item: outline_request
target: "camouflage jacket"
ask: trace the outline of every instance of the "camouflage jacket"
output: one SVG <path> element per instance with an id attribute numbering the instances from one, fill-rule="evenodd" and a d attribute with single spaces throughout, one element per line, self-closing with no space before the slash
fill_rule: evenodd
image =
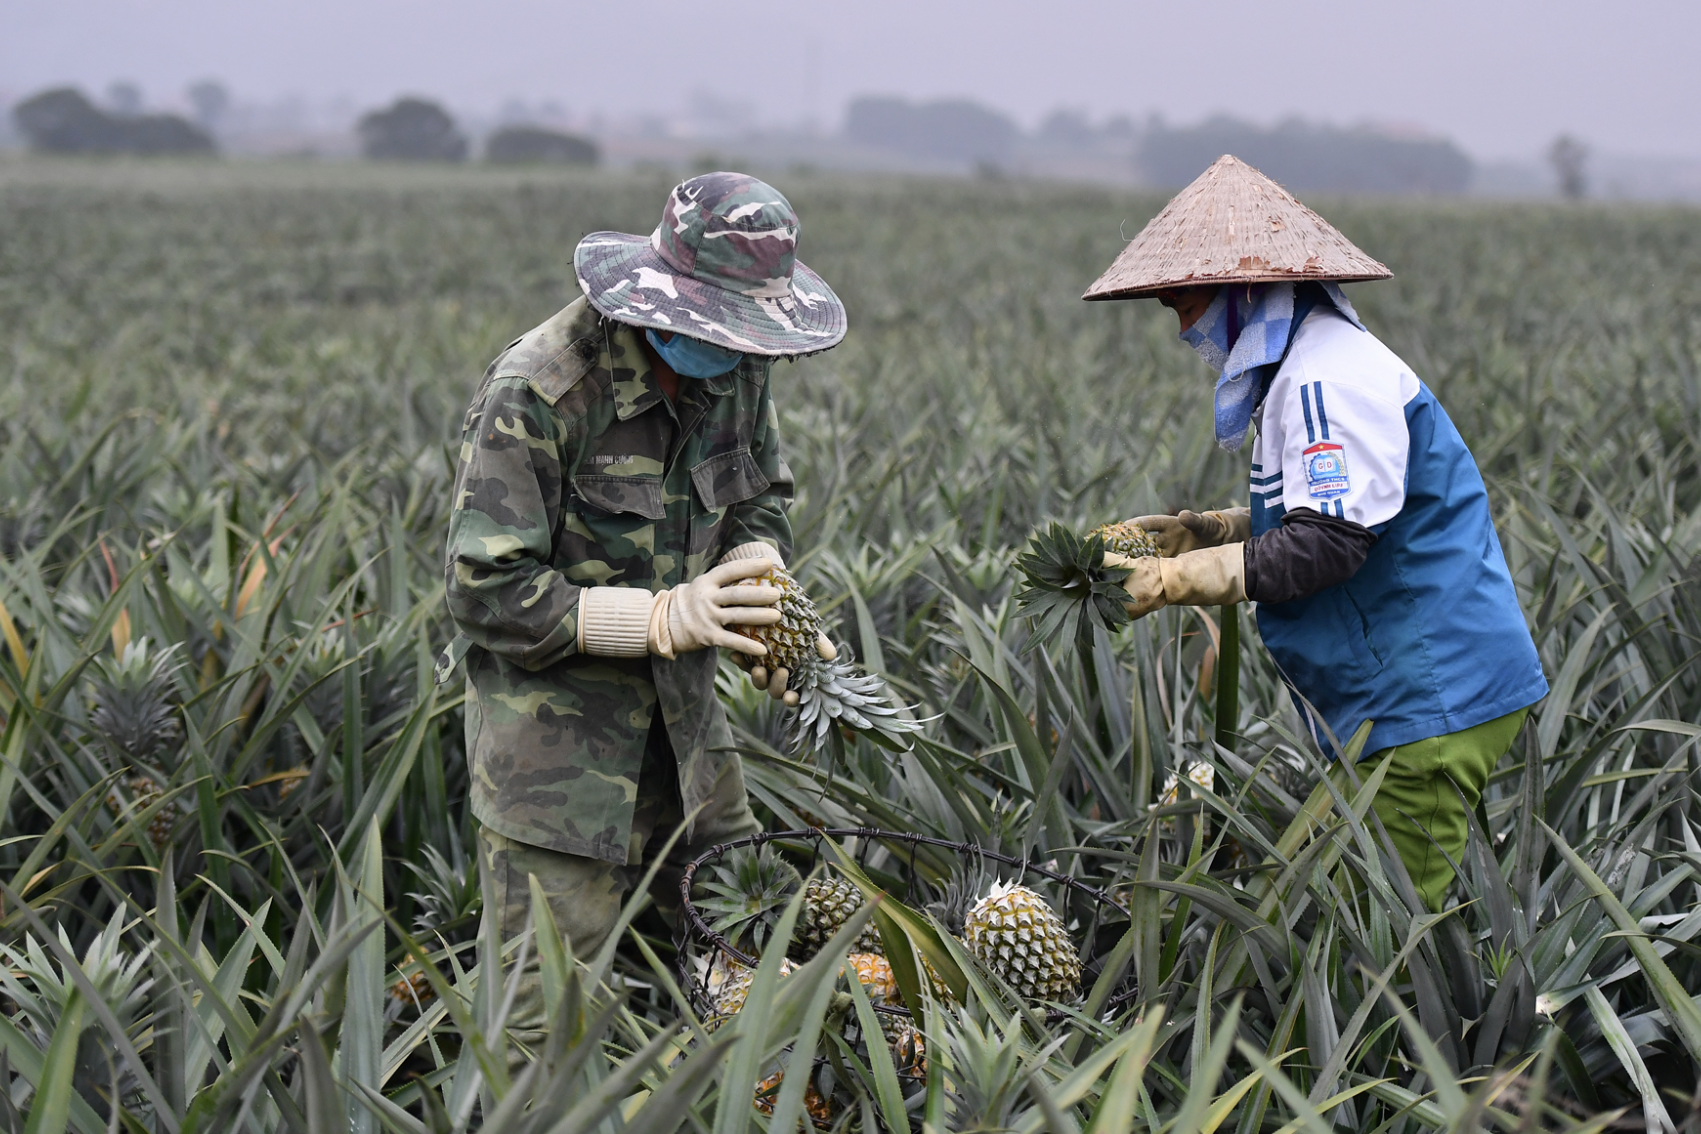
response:
<path id="1" fill-rule="evenodd" d="M 489 367 L 464 420 L 446 556 L 447 605 L 460 633 L 444 662 L 446 671 L 464 653 L 468 686 L 467 725 L 473 814 L 499 834 L 525 843 L 617 863 L 625 863 L 645 739 L 658 706 L 678 760 L 680 792 L 687 813 L 711 790 L 732 739 L 714 689 L 718 650 L 666 658 L 606 659 L 577 653 L 577 607 L 582 586 L 625 585 L 658 592 L 694 578 L 739 544 L 762 540 L 789 557 L 792 475 L 780 455 L 777 418 L 768 387 L 771 359 L 748 356 L 731 373 L 712 379 L 682 379 L 676 405 L 660 391 L 634 328 L 604 319 L 582 297 L 514 343 Z"/>

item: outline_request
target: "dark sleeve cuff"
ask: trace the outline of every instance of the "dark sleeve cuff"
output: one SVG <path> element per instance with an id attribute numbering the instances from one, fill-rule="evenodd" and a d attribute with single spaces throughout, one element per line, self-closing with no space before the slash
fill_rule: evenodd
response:
<path id="1" fill-rule="evenodd" d="M 1284 513 L 1281 527 L 1250 539 L 1244 544 L 1245 592 L 1250 601 L 1276 603 L 1305 598 L 1350 579 L 1360 569 L 1377 538 L 1368 528 L 1343 518 L 1325 516 L 1305 508 Z"/>

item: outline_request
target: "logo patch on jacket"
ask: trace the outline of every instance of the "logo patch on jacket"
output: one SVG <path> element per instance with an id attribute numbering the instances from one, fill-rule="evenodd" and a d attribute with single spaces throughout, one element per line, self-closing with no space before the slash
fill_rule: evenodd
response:
<path id="1" fill-rule="evenodd" d="M 1304 466 L 1309 496 L 1314 499 L 1331 499 L 1345 495 L 1350 489 L 1350 485 L 1344 450 L 1341 445 L 1330 442 L 1320 442 L 1304 450 Z"/>

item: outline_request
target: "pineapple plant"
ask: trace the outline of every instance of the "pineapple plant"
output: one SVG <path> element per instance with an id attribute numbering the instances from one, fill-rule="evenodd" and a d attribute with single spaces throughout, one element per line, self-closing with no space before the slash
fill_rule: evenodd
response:
<path id="1" fill-rule="evenodd" d="M 1032 538 L 1028 549 L 1016 560 L 1028 586 L 1016 596 L 1020 610 L 1034 621 L 1028 648 L 1068 630 L 1082 651 L 1090 651 L 1095 626 L 1112 630 L 1129 621 L 1124 604 L 1127 597 L 1120 584 L 1127 576 L 1127 568 L 1105 566 L 1105 555 L 1113 554 L 1132 559 L 1159 555 L 1151 535 L 1130 521 L 1099 526 L 1083 537 L 1056 523 Z"/>
<path id="2" fill-rule="evenodd" d="M 814 957 L 839 929 L 863 904 L 863 894 L 854 884 L 834 873 L 810 879 L 805 886 L 803 908 L 793 939 L 794 952 L 802 961 Z M 852 947 L 851 953 L 884 954 L 883 945 L 876 929 L 871 922 L 862 929 Z"/>
<path id="3" fill-rule="evenodd" d="M 977 958 L 1027 1000 L 1068 1001 L 1077 997 L 1082 965 L 1064 924 L 1041 895 L 1017 883 L 999 882 L 967 912 L 964 923 L 965 940 Z"/>
<path id="4" fill-rule="evenodd" d="M 812 600 L 789 571 L 776 567 L 749 582 L 778 588 L 783 596 L 778 604 L 782 621 L 770 626 L 734 625 L 736 631 L 763 644 L 768 651 L 755 665 L 766 672 L 784 669 L 788 674 L 786 704 L 794 704 L 796 715 L 792 730 L 793 747 L 818 749 L 825 744 L 835 726 L 847 727 L 892 750 L 907 747 L 905 735 L 919 730 L 919 724 L 902 716 L 886 695 L 885 682 L 877 675 L 860 672 L 848 657 L 822 658 L 816 641 L 824 635 L 825 623 Z"/>
<path id="5" fill-rule="evenodd" d="M 160 782 L 166 778 L 159 770 L 171 756 L 182 735 L 175 695 L 175 665 L 170 651 L 151 651 L 147 637 L 128 642 L 117 659 L 99 661 L 91 680 L 90 726 L 114 757 L 132 773 L 120 780 L 136 813 L 144 812 L 159 802 L 166 793 Z M 167 801 L 150 820 L 145 834 L 157 852 L 163 852 L 169 843 L 179 815 L 179 804 Z M 105 804 L 115 817 L 123 814 L 125 804 L 116 785 L 105 795 Z"/>

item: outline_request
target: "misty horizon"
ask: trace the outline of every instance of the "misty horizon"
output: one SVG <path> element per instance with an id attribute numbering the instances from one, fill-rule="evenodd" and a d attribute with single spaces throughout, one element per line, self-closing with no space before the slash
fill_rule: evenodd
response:
<path id="1" fill-rule="evenodd" d="M 292 101 L 314 116 L 354 116 L 406 94 L 432 98 L 472 121 L 497 121 L 516 107 L 556 106 L 570 120 L 630 125 L 647 121 L 706 136 L 775 129 L 834 131 L 855 97 L 966 98 L 999 111 L 1030 131 L 1055 110 L 1070 109 L 1099 124 L 1118 116 L 1188 125 L 1222 114 L 1267 126 L 1289 119 L 1346 127 L 1365 124 L 1450 138 L 1479 161 L 1532 158 L 1560 133 L 1574 134 L 1600 152 L 1701 159 L 1701 132 L 1689 111 L 1690 45 L 1701 38 L 1701 5 L 1651 0 L 1605 8 L 1572 0 L 1487 6 L 1448 1 L 1401 9 L 1347 9 L 1323 19 L 1272 19 L 1263 7 L 1232 0 L 1203 9 L 1076 0 L 1036 9 L 997 4 L 867 2 L 851 10 L 795 9 L 771 27 L 735 8 L 725 20 L 634 19 L 608 6 L 496 0 L 475 9 L 441 0 L 264 1 L 236 8 L 209 0 L 181 0 L 166 7 L 137 0 L 7 0 L 9 34 L 0 40 L 0 97 L 13 101 L 50 86 L 75 85 L 98 99 L 118 80 L 136 84 L 151 107 L 177 108 L 191 82 L 215 78 L 248 108 L 277 110 Z"/>

